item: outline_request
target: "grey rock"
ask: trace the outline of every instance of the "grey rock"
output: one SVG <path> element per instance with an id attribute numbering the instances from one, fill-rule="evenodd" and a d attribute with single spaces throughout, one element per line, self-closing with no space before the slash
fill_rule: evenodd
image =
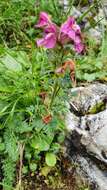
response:
<path id="1" fill-rule="evenodd" d="M 107 190 L 107 176 L 103 174 L 105 173 L 101 171 L 94 162 L 93 163 L 90 159 L 82 157 L 83 156 L 78 155 L 77 157 L 77 161 L 80 166 L 81 167 L 77 167 L 76 172 L 77 176 L 81 178 L 82 177 L 80 176 L 85 176 L 85 179 L 83 180 L 87 181 L 87 184 L 89 180 L 91 184 L 91 187 L 95 190 L 95 189 L 100 190 Z M 83 179 L 79 179 L 81 180 Z"/>
<path id="2" fill-rule="evenodd" d="M 96 83 L 97 84 L 92 84 L 88 86 L 75 88 L 70 91 L 69 95 L 69 99 L 71 94 L 71 100 L 69 104 L 69 111 L 66 118 L 66 125 L 68 130 L 70 134 L 69 141 L 69 146 L 67 145 L 68 149 L 70 149 L 70 152 L 68 153 L 73 161 L 78 163 L 79 164 L 81 169 L 80 170 L 77 166 L 76 172 L 82 177 L 88 181 L 90 185 L 94 184 L 94 190 L 107 190 L 107 170 L 103 172 L 102 168 L 99 168 L 99 163 L 97 166 L 97 162 L 101 162 L 104 167 L 107 166 L 107 86 L 106 84 Z M 78 151 L 73 151 L 76 149 Z M 72 147 L 74 147 L 73 149 L 72 151 Z M 84 155 L 85 152 L 85 157 Z"/>
<path id="3" fill-rule="evenodd" d="M 73 6 L 71 10 L 71 15 L 75 17 L 75 18 L 79 18 L 82 14 L 77 8 Z"/>
<path id="4" fill-rule="evenodd" d="M 102 37 L 101 31 L 98 30 L 100 29 L 94 28 L 90 28 L 88 32 L 88 34 L 90 37 L 91 38 L 95 40 L 97 44 L 98 42 L 98 45 L 101 41 Z"/>
<path id="5" fill-rule="evenodd" d="M 69 102 L 72 109 L 72 104 L 77 110 L 77 112 L 81 112 L 81 113 L 83 116 L 89 114 L 87 113 L 91 113 L 94 108 L 98 109 L 99 104 L 103 104 L 104 103 L 106 107 L 107 93 L 107 85 L 99 83 L 95 83 L 97 84 L 92 84 L 88 86 L 84 87 L 80 87 L 74 88 L 70 91 L 69 95 L 69 99 L 71 99 L 71 101 Z"/>

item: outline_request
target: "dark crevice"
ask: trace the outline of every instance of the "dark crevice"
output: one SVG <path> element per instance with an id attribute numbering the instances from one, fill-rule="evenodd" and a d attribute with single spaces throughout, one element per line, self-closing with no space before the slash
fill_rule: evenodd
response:
<path id="1" fill-rule="evenodd" d="M 104 153 L 103 149 L 101 153 L 103 158 L 107 160 L 107 156 L 105 152 Z"/>
<path id="2" fill-rule="evenodd" d="M 71 102 L 70 103 L 70 109 L 69 109 L 71 113 L 72 113 L 78 117 L 81 117 L 86 115 L 95 114 L 99 113 L 105 110 L 107 105 L 107 97 L 105 97 L 100 104 L 100 102 L 98 103 L 97 101 L 96 104 L 94 107 L 95 107 L 95 111 L 91 113 L 91 111 L 89 111 L 93 108 L 89 107 L 92 105 L 89 106 L 87 111 L 84 112 L 84 107 L 81 107 L 81 105 L 79 110 L 76 106 L 74 106 L 76 105 Z"/>

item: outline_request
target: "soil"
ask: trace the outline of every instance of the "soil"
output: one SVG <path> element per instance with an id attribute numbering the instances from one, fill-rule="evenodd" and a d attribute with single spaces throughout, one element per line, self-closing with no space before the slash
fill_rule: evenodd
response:
<path id="1" fill-rule="evenodd" d="M 67 159 L 63 157 L 62 156 L 58 164 L 57 163 L 57 167 L 53 169 L 49 172 L 47 176 L 43 176 L 39 173 L 31 173 L 26 177 L 23 178 L 23 190 L 85 190 L 86 187 L 83 183 L 82 185 L 78 187 L 75 177 L 75 166 L 71 164 L 71 162 Z"/>

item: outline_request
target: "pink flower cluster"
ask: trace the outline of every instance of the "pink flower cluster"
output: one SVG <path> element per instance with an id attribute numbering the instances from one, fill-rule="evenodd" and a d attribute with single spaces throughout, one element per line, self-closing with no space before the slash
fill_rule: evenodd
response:
<path id="1" fill-rule="evenodd" d="M 42 28 L 43 30 L 43 38 L 37 40 L 37 46 L 42 46 L 46 48 L 53 48 L 55 47 L 57 43 L 63 45 L 68 43 L 71 42 L 74 44 L 75 51 L 79 53 L 83 52 L 84 50 L 84 45 L 82 41 L 81 33 L 81 29 L 80 28 L 78 24 L 77 26 L 75 19 L 73 17 L 69 17 L 66 22 L 62 24 L 60 28 L 54 23 L 52 22 L 50 17 L 47 13 L 43 12 L 41 12 L 40 15 L 39 20 L 37 25 L 34 26 L 37 28 Z"/>

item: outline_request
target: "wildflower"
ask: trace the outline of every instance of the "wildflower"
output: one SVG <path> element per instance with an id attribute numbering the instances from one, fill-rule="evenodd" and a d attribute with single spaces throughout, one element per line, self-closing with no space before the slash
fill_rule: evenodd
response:
<path id="1" fill-rule="evenodd" d="M 43 46 L 47 48 L 54 48 L 56 44 L 57 40 L 57 28 L 55 24 L 54 23 L 50 23 L 45 27 L 44 32 L 44 37 L 38 40 L 37 41 L 37 46 Z"/>
<path id="2" fill-rule="evenodd" d="M 79 25 L 77 25 L 74 18 L 73 17 L 69 17 L 66 22 L 61 25 L 61 27 L 60 32 L 61 32 L 68 35 L 69 37 L 73 39 L 73 37 L 74 39 L 76 34 L 80 34 L 81 32 Z"/>
<path id="3" fill-rule="evenodd" d="M 37 46 L 43 46 L 47 48 L 54 48 L 56 45 L 57 44 L 63 45 L 68 43 L 69 42 L 73 42 L 75 50 L 76 51 L 79 53 L 81 53 L 84 49 L 84 45 L 82 41 L 81 32 L 79 25 L 77 25 L 75 19 L 73 17 L 69 17 L 66 22 L 62 24 L 60 28 L 54 23 L 51 21 L 47 13 L 42 12 L 41 14 L 40 12 L 40 16 L 38 24 L 35 26 L 38 27 L 43 28 L 43 38 L 37 40 Z"/>
<path id="4" fill-rule="evenodd" d="M 50 49 L 50 48 L 54 48 L 56 44 L 56 36 L 52 33 L 48 33 L 50 34 L 45 35 L 45 37 L 41 39 L 37 40 L 37 46 L 43 46 Z"/>
<path id="5" fill-rule="evenodd" d="M 75 51 L 79 53 L 83 52 L 85 48 L 84 49 L 84 45 L 81 41 L 80 43 L 75 43 L 74 48 L 75 46 Z"/>
<path id="6" fill-rule="evenodd" d="M 60 33 L 63 34 L 64 37 L 64 34 L 66 39 L 67 37 L 70 41 L 70 38 L 72 42 L 73 41 L 75 49 L 78 53 L 80 53 L 84 50 L 84 46 L 82 42 L 81 31 L 79 25 L 77 25 L 74 18 L 73 17 L 69 17 L 66 22 L 62 24 L 60 29 Z"/>
<path id="7" fill-rule="evenodd" d="M 49 15 L 45 12 L 41 12 L 40 15 L 39 20 L 37 25 L 34 26 L 36 27 L 40 27 L 41 28 L 45 26 L 50 22 L 51 22 Z"/>

